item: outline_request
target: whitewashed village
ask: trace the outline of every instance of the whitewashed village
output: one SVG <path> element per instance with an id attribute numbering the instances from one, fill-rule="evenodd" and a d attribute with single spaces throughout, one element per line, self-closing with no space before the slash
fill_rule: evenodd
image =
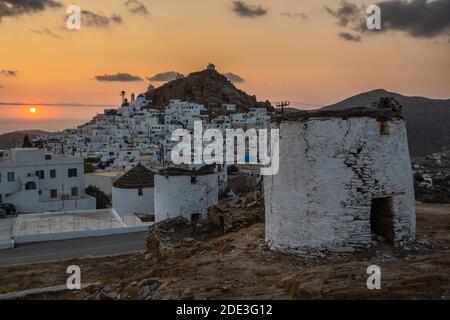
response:
<path id="1" fill-rule="evenodd" d="M 98 114 L 89 122 L 76 128 L 35 138 L 33 142 L 40 147 L 15 149 L 0 151 L 0 178 L 0 202 L 14 205 L 19 217 L 15 223 L 10 244 L 27 242 L 111 234 L 118 232 L 135 232 L 144 230 L 150 222 L 157 222 L 180 215 L 189 220 L 206 218 L 206 208 L 218 204 L 219 196 L 226 197 L 260 189 L 262 179 L 259 172 L 259 166 L 248 164 L 234 166 L 234 179 L 228 177 L 228 165 L 219 164 L 206 170 L 202 165 L 176 166 L 171 162 L 171 150 L 177 142 L 172 140 L 172 131 L 182 128 L 194 132 L 194 122 L 200 122 L 205 129 L 218 129 L 225 133 L 226 129 L 266 128 L 270 120 L 270 111 L 265 107 L 250 107 L 248 112 L 239 112 L 235 104 L 222 104 L 217 106 L 221 115 L 213 118 L 205 105 L 174 99 L 161 109 L 152 106 L 152 101 L 145 97 L 156 89 L 151 84 L 147 91 L 136 95 L 132 93 L 128 100 L 122 92 L 122 104 L 116 109 L 105 109 L 103 114 Z M 98 205 L 95 198 L 84 191 L 90 186 L 96 188 L 110 199 L 108 205 Z M 215 66 L 210 64 L 205 71 L 215 73 Z M 193 175 L 198 175 L 198 182 L 191 182 Z M 118 226 L 125 226 L 117 231 Z"/>
<path id="2" fill-rule="evenodd" d="M 92 276 L 103 283 L 77 292 L 60 292 L 58 296 L 89 299 L 199 299 L 255 296 L 259 298 L 350 297 L 381 297 L 381 293 L 335 286 L 325 295 L 328 278 L 317 284 L 311 275 L 327 274 L 320 266 L 323 261 L 364 261 L 340 265 L 334 272 L 344 278 L 356 268 L 367 268 L 371 261 L 398 263 L 397 271 L 388 273 L 393 287 L 401 285 L 397 274 L 405 271 L 404 263 L 440 245 L 416 239 L 416 204 L 406 125 L 401 106 L 392 98 L 382 98 L 371 105 L 345 110 L 291 111 L 284 102 L 272 107 L 269 102 L 244 105 L 232 102 L 203 104 L 178 97 L 176 93 L 162 101 L 158 89 L 150 85 L 145 93 L 123 93 L 120 107 L 107 109 L 79 127 L 37 137 L 32 141 L 33 147 L 0 151 L 0 202 L 14 205 L 16 216 L 9 227 L 10 233 L 0 241 L 3 249 L 12 250 L 15 245 L 37 242 L 86 238 L 146 232 L 146 252 L 116 261 L 118 270 L 131 269 L 135 266 L 151 265 L 149 273 L 135 272 L 130 281 L 103 279 L 101 275 Z M 176 165 L 171 161 L 171 153 L 177 142 L 171 139 L 174 129 L 185 129 L 193 133 L 194 123 L 199 121 L 208 129 L 218 129 L 224 133 L 228 129 L 280 129 L 279 171 L 273 176 L 262 176 L 259 165 L 247 155 L 236 164 Z M 236 265 L 240 254 L 245 259 L 255 259 L 253 266 L 240 277 L 222 269 L 224 264 Z M 403 292 L 407 296 L 414 296 L 417 285 L 421 283 L 422 272 L 413 272 Z M 239 281 L 263 281 L 259 293 L 251 292 L 235 283 Z M 182 259 L 191 264 L 195 262 L 188 278 L 178 273 L 176 266 Z M 214 82 L 220 76 L 211 63 L 207 69 L 198 73 Z M 196 266 L 208 265 L 212 260 L 218 260 L 219 267 L 202 269 L 203 280 L 194 275 Z M 275 264 L 278 272 L 289 275 L 278 279 L 274 289 L 270 275 Z M 440 279 L 427 279 L 433 288 L 442 294 Z M 365 272 L 349 281 L 365 283 Z M 298 268 L 312 268 L 310 275 L 301 274 Z M 163 277 L 160 264 L 165 265 L 167 276 Z M 449 271 L 443 264 L 440 268 L 445 275 Z M 175 80 L 173 86 L 182 86 L 180 80 Z M 396 297 L 395 290 L 387 294 Z M 436 267 L 433 261 L 428 268 Z M 260 273 L 258 280 L 253 276 Z"/>

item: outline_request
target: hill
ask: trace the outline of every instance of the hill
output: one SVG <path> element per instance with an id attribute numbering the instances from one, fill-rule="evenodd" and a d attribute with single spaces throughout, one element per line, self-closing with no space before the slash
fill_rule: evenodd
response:
<path id="1" fill-rule="evenodd" d="M 402 111 L 406 119 L 410 152 L 411 156 L 418 156 L 440 151 L 444 148 L 450 148 L 450 99 L 445 100 L 433 99 L 422 97 L 410 97 L 387 91 L 382 89 L 375 90 L 359 94 L 332 105 L 322 108 L 326 110 L 341 110 L 354 107 L 368 106 L 381 97 L 392 97 L 399 101 L 403 107 Z"/>
<path id="2" fill-rule="evenodd" d="M 189 74 L 186 78 L 177 79 L 169 82 L 157 88 L 146 93 L 147 99 L 152 100 L 154 106 L 161 108 L 165 107 L 171 99 L 179 99 L 196 103 L 203 104 L 208 107 L 221 106 L 221 104 L 235 104 L 238 111 L 243 112 L 247 111 L 252 107 L 262 107 L 271 108 L 270 102 L 258 102 L 255 96 L 250 96 L 243 91 L 238 89 L 223 75 L 213 69 L 207 69 L 202 71 Z"/>
<path id="3" fill-rule="evenodd" d="M 40 130 L 26 130 L 22 131 L 18 131 L 7 133 L 0 135 L 0 149 L 8 149 L 15 144 L 16 147 L 21 147 L 24 139 L 25 135 L 28 135 L 31 140 L 36 137 L 40 135 L 48 134 L 48 132 Z"/>

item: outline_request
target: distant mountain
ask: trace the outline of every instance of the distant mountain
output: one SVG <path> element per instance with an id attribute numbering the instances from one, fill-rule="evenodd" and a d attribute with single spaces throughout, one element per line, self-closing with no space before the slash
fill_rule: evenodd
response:
<path id="1" fill-rule="evenodd" d="M 171 81 L 157 88 L 146 93 L 147 99 L 152 100 L 154 106 L 162 108 L 166 106 L 171 99 L 179 99 L 196 103 L 203 104 L 208 107 L 212 108 L 221 106 L 223 104 L 235 104 L 238 111 L 243 112 L 247 111 L 252 107 L 262 107 L 271 108 L 270 102 L 258 102 L 255 96 L 250 96 L 243 91 L 238 89 L 223 75 L 213 69 L 207 69 L 202 71 L 189 74 L 187 77 Z"/>
<path id="2" fill-rule="evenodd" d="M 23 141 L 25 135 L 28 135 L 30 139 L 31 140 L 40 135 L 48 134 L 48 132 L 40 130 L 26 130 L 22 131 L 17 131 L 0 135 L 0 149 L 9 149 L 11 146 L 22 147 Z"/>
<path id="3" fill-rule="evenodd" d="M 383 89 L 378 89 L 368 92 L 359 94 L 337 103 L 323 108 L 326 110 L 340 110 L 355 107 L 368 106 L 381 97 L 392 97 L 399 101 L 403 107 L 402 111 L 406 119 L 410 153 L 413 157 L 440 151 L 445 147 L 450 149 L 450 99 L 445 100 L 433 99 L 422 97 L 409 97 L 387 91 Z"/>

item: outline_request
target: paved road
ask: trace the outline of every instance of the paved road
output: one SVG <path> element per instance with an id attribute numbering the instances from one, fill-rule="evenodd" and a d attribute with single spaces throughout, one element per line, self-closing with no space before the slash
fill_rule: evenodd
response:
<path id="1" fill-rule="evenodd" d="M 41 262 L 64 260 L 76 258 L 95 257 L 124 254 L 141 251 L 145 250 L 145 242 L 146 232 L 126 234 L 102 237 L 69 240 L 28 244 L 16 246 L 14 249 L 4 250 L 0 250 L 0 267 Z"/>

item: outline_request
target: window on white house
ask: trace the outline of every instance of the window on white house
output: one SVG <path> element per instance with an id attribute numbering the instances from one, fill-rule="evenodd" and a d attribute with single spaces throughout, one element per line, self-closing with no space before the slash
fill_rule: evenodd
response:
<path id="1" fill-rule="evenodd" d="M 74 197 L 78 197 L 78 189 L 77 187 L 73 187 L 72 189 L 71 187 L 71 196 Z"/>
<path id="2" fill-rule="evenodd" d="M 32 181 L 28 182 L 27 182 L 25 186 L 25 190 L 36 190 L 36 183 Z"/>
<path id="3" fill-rule="evenodd" d="M 39 179 L 43 180 L 44 178 L 45 180 L 45 174 L 44 170 L 38 170 L 40 171 L 36 171 L 36 176 L 40 178 Z"/>
<path id="4" fill-rule="evenodd" d="M 52 189 L 51 191 L 50 189 L 50 197 L 53 199 L 57 198 L 57 191 L 56 189 Z"/>
<path id="5" fill-rule="evenodd" d="M 13 172 L 8 172 L 7 177 L 8 182 L 14 182 L 15 180 L 15 173 Z"/>
<path id="6" fill-rule="evenodd" d="M 68 176 L 69 178 L 73 177 L 77 177 L 77 169 L 75 168 L 71 168 L 73 169 L 68 169 Z"/>
<path id="7" fill-rule="evenodd" d="M 50 178 L 52 179 L 56 178 L 56 170 L 50 170 Z"/>

